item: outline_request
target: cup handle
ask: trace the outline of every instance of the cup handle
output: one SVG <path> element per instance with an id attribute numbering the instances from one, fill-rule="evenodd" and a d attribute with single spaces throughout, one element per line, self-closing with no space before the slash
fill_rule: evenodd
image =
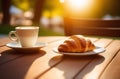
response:
<path id="1" fill-rule="evenodd" d="M 9 35 L 10 40 L 15 41 L 19 40 L 18 39 L 17 36 L 16 31 L 10 31 L 8 37 Z M 14 35 L 14 36 L 13 37 L 13 35 Z"/>

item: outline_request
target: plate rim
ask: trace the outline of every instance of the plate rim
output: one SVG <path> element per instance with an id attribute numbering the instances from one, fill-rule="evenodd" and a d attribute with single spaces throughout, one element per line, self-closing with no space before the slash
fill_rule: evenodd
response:
<path id="1" fill-rule="evenodd" d="M 21 47 L 17 46 L 19 47 L 9 45 L 12 44 L 19 44 L 16 42 L 9 42 L 11 43 L 7 43 L 6 46 L 13 49 L 34 49 L 41 48 L 47 45 L 46 43 L 42 42 L 38 42 L 35 44 L 40 44 L 41 43 L 45 45 L 31 47 Z"/>
<path id="2" fill-rule="evenodd" d="M 66 52 L 68 53 L 64 52 L 60 52 L 58 51 L 58 47 L 54 47 L 52 50 L 56 53 L 60 54 L 67 55 L 80 56 L 93 55 L 94 55 L 105 52 L 106 51 L 105 47 L 96 46 L 96 49 L 95 49 L 92 51 L 79 53 L 72 53 Z M 101 48 L 102 50 L 103 51 L 97 52 L 93 51 L 97 49 L 98 48 Z M 91 52 L 93 53 L 88 53 Z"/>

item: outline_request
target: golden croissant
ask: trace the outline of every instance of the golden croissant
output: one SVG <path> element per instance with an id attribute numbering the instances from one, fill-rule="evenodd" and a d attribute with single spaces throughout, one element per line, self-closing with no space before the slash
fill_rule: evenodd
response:
<path id="1" fill-rule="evenodd" d="M 84 52 L 85 52 L 93 50 L 95 47 L 95 45 L 90 41 L 92 40 L 86 39 L 82 36 L 80 35 L 73 35 L 71 36 L 67 39 L 61 44 L 58 46 L 58 51 L 63 52 L 77 52 L 75 53 L 81 52 L 79 53 Z"/>

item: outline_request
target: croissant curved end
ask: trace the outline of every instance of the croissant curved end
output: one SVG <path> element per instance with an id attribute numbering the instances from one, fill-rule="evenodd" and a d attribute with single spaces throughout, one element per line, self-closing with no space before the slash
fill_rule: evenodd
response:
<path id="1" fill-rule="evenodd" d="M 58 51 L 63 52 L 65 52 L 67 48 L 65 44 L 61 44 L 58 48 Z"/>

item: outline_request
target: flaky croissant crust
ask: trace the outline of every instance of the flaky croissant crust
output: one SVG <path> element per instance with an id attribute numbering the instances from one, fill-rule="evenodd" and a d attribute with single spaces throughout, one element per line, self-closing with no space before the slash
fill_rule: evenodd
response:
<path id="1" fill-rule="evenodd" d="M 94 49 L 95 47 L 95 45 L 90 41 L 92 40 L 86 39 L 82 36 L 80 35 L 73 35 L 71 36 L 67 39 L 61 44 L 59 45 L 58 50 L 58 51 L 63 52 L 77 52 L 75 53 L 81 52 L 79 53 L 83 52 L 90 51 Z"/>

